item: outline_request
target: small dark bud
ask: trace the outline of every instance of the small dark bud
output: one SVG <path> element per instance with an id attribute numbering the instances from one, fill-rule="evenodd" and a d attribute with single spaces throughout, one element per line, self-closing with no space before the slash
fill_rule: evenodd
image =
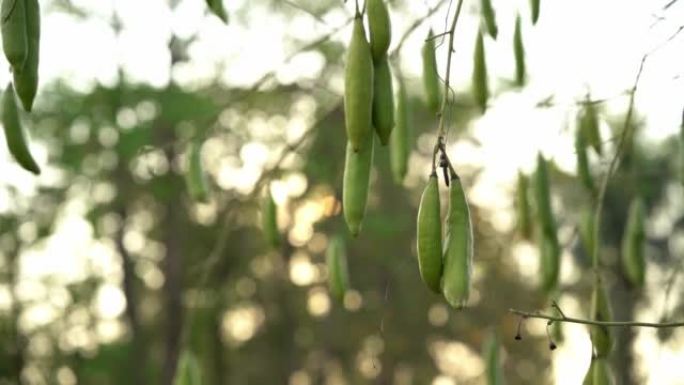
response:
<path id="1" fill-rule="evenodd" d="M 554 350 L 558 347 L 557 346 L 554 342 L 551 342 L 549 345 L 549 349 L 553 351 Z"/>
<path id="2" fill-rule="evenodd" d="M 522 340 L 522 336 L 520 334 L 516 334 L 514 338 L 516 339 L 514 340 Z"/>

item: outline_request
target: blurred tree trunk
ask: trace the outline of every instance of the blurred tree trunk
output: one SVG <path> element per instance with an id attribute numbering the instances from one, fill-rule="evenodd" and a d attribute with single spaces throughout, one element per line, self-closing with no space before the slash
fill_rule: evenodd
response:
<path id="1" fill-rule="evenodd" d="M 129 359 L 129 367 L 133 374 L 133 380 L 135 385 L 142 385 L 146 384 L 147 364 L 143 331 L 141 326 L 137 307 L 138 297 L 135 289 L 136 283 L 134 263 L 130 255 L 124 246 L 123 241 L 125 230 L 125 225 L 127 216 L 124 208 L 121 205 L 117 211 L 120 216 L 122 224 L 117 233 L 115 243 L 119 254 L 121 258 L 121 263 L 123 274 L 123 289 L 126 300 L 125 314 L 131 331 L 131 345 L 132 353 Z"/>
<path id="2" fill-rule="evenodd" d="M 21 305 L 16 293 L 19 253 L 17 248 L 13 253 L 9 253 L 7 262 L 9 267 L 8 276 L 8 282 L 10 290 L 11 300 L 11 333 L 13 346 L 12 347 L 12 366 L 15 374 L 14 383 L 18 385 L 22 385 L 23 383 L 21 375 L 24 367 L 24 352 L 25 342 L 19 328 L 19 318 L 21 314 Z"/>
<path id="3" fill-rule="evenodd" d="M 165 238 L 166 254 L 162 264 L 162 269 L 165 278 L 163 291 L 166 314 L 166 331 L 164 359 L 162 377 L 162 385 L 169 385 L 173 383 L 180 346 L 180 340 L 183 323 L 182 290 L 182 261 L 179 240 L 181 235 L 178 222 L 177 205 L 169 204 L 166 211 L 165 230 Z"/>
<path id="4" fill-rule="evenodd" d="M 635 334 L 635 328 L 614 328 L 614 334 L 616 341 L 612 361 L 616 380 L 616 384 L 627 385 L 637 385 L 642 383 L 635 378 L 635 374 L 633 370 L 635 366 L 635 358 L 633 352 L 633 346 Z M 635 305 L 638 299 L 636 294 L 626 283 L 624 279 L 618 279 L 614 288 L 611 294 L 611 299 L 613 303 L 614 317 L 617 320 L 634 320 L 636 315 L 635 309 Z M 617 270 L 616 274 L 621 274 Z"/>
<path id="5" fill-rule="evenodd" d="M 166 254 L 162 262 L 162 271 L 165 277 L 163 291 L 166 314 L 165 346 L 162 376 L 162 385 L 172 385 L 175 373 L 180 349 L 183 322 L 183 308 L 182 299 L 183 289 L 182 285 L 183 279 L 182 270 L 183 264 L 181 240 L 183 236 L 181 226 L 183 207 L 178 191 L 173 191 L 166 200 L 165 215 L 163 229 L 164 244 L 166 249 Z M 174 143 L 177 139 L 173 127 L 165 124 L 159 124 L 154 131 L 160 134 L 161 143 Z M 175 149 L 171 146 L 164 151 L 169 165 L 173 165 L 176 156 Z M 174 182 L 178 176 L 171 171 L 167 174 L 168 188 L 176 190 Z"/>

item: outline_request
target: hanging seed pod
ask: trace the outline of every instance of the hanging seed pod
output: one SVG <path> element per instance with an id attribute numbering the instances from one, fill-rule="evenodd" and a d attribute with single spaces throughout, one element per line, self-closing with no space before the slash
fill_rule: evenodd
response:
<path id="1" fill-rule="evenodd" d="M 486 385 L 501 385 L 505 384 L 504 375 L 501 364 L 500 353 L 501 346 L 498 337 L 495 333 L 491 332 L 483 344 L 483 357 L 486 367 Z"/>
<path id="2" fill-rule="evenodd" d="M 604 358 L 597 358 L 593 366 L 593 385 L 613 385 L 614 382 L 609 362 Z"/>
<path id="3" fill-rule="evenodd" d="M 228 21 L 228 15 L 225 9 L 223 4 L 223 0 L 206 0 L 207 5 L 210 11 L 227 25 Z"/>
<path id="4" fill-rule="evenodd" d="M 373 59 L 376 64 L 385 59 L 391 40 L 391 23 L 388 10 L 384 0 L 368 0 L 367 5 L 367 11 L 370 39 L 370 43 Z"/>
<path id="5" fill-rule="evenodd" d="M 351 233 L 355 238 L 360 232 L 363 218 L 365 213 L 370 181 L 370 172 L 372 167 L 374 147 L 373 141 L 373 136 L 369 136 L 359 152 L 354 152 L 351 143 L 347 144 L 346 156 L 343 183 L 343 210 L 345 219 Z"/>
<path id="6" fill-rule="evenodd" d="M 435 40 L 431 29 L 422 49 L 423 75 L 423 79 L 426 97 L 426 103 L 428 108 L 431 112 L 436 114 L 440 110 L 441 104 L 440 82 L 437 67 L 437 63 L 435 53 Z"/>
<path id="7" fill-rule="evenodd" d="M 38 89 L 38 76 L 40 45 L 40 35 L 41 31 L 40 24 L 40 8 L 38 0 L 25 0 L 26 12 L 27 44 L 27 56 L 23 67 L 19 68 L 13 67 L 13 78 L 15 89 L 25 111 L 30 112 Z"/>
<path id="8" fill-rule="evenodd" d="M 480 31 L 478 31 L 474 54 L 474 63 L 472 79 L 472 90 L 474 98 L 482 113 L 484 113 L 487 107 L 487 103 L 489 96 L 485 53 L 484 42 L 481 29 Z"/>
<path id="9" fill-rule="evenodd" d="M 326 254 L 326 260 L 328 272 L 328 284 L 331 295 L 337 300 L 341 302 L 343 301 L 345 294 L 349 287 L 349 279 L 345 244 L 341 236 L 335 236 L 331 238 Z"/>
<path id="10" fill-rule="evenodd" d="M 18 110 L 13 87 L 10 82 L 3 94 L 2 113 L 2 120 L 5 136 L 9 151 L 21 167 L 35 174 L 40 174 L 40 169 L 30 152 L 28 145 L 28 140 L 21 123 Z"/>
<path id="11" fill-rule="evenodd" d="M 600 134 L 600 128 L 598 112 L 594 103 L 590 103 L 588 99 L 581 111 L 579 119 L 580 123 L 580 131 L 584 134 L 585 142 L 593 148 L 597 154 L 602 155 L 602 140 Z"/>
<path id="12" fill-rule="evenodd" d="M 277 223 L 277 207 L 273 199 L 269 188 L 266 187 L 261 209 L 262 229 L 266 242 L 273 248 L 277 248 L 280 243 L 280 236 Z"/>
<path id="13" fill-rule="evenodd" d="M 547 293 L 554 291 L 557 288 L 560 274 L 560 246 L 555 232 L 551 234 L 540 231 L 538 235 L 539 239 L 540 258 L 540 272 L 542 289 Z"/>
<path id="14" fill-rule="evenodd" d="M 199 362 L 196 357 L 191 351 L 186 349 L 180 355 L 174 381 L 174 385 L 202 385 L 202 370 Z"/>
<path id="15" fill-rule="evenodd" d="M 606 290 L 601 280 L 598 278 L 594 284 L 591 301 L 591 319 L 597 321 L 605 322 L 612 321 L 612 312 Z M 598 358 L 606 358 L 611 351 L 613 343 L 610 329 L 605 326 L 592 325 L 590 328 L 590 336 L 595 353 Z"/>
<path id="16" fill-rule="evenodd" d="M 494 39 L 496 39 L 498 34 L 498 29 L 496 21 L 495 12 L 491 3 L 491 0 L 482 0 L 480 1 L 482 16 L 486 24 L 488 34 Z"/>
<path id="17" fill-rule="evenodd" d="M 372 115 L 373 125 L 382 145 L 388 145 L 391 133 L 394 126 L 394 95 L 392 84 L 392 76 L 390 66 L 386 57 L 378 61 L 374 68 L 374 80 L 373 103 Z"/>
<path id="18" fill-rule="evenodd" d="M 187 164 L 185 178 L 189 194 L 193 200 L 200 202 L 207 202 L 209 199 L 209 189 L 207 180 L 202 163 L 201 156 L 201 149 L 202 143 L 198 140 L 193 140 L 190 146 L 189 153 L 187 157 Z"/>
<path id="19" fill-rule="evenodd" d="M 532 225 L 531 210 L 528 197 L 529 185 L 528 177 L 519 170 L 518 174 L 516 194 L 516 199 L 517 225 L 518 231 L 524 239 L 530 239 L 532 234 Z"/>
<path id="20" fill-rule="evenodd" d="M 403 79 L 398 78 L 398 84 L 397 99 L 395 117 L 396 124 L 393 133 L 390 137 L 390 163 L 393 177 L 395 182 L 401 185 L 407 172 L 408 161 L 411 149 L 411 137 L 409 125 L 409 105 Z"/>
<path id="21" fill-rule="evenodd" d="M 645 280 L 645 210 L 642 200 L 637 198 L 632 201 L 629 211 L 626 228 L 622 240 L 621 257 L 623 272 L 630 284 L 636 287 L 642 287 Z"/>
<path id="22" fill-rule="evenodd" d="M 584 132 L 580 129 L 577 129 L 575 137 L 575 151 L 577 159 L 577 172 L 584 187 L 593 194 L 594 192 L 594 182 L 590 171 L 587 150 L 587 144 Z"/>
<path id="23" fill-rule="evenodd" d="M 514 39 L 513 43 L 516 71 L 516 85 L 520 86 L 524 85 L 526 79 L 526 75 L 525 52 L 523 39 L 522 35 L 521 18 L 519 14 L 517 14 L 515 24 Z"/>
<path id="24" fill-rule="evenodd" d="M 556 227 L 551 205 L 551 198 L 547 162 L 539 152 L 537 159 L 537 167 L 535 175 L 534 188 L 534 193 L 536 202 L 536 209 L 538 220 L 541 225 L 543 231 L 548 234 L 556 234 Z"/>
<path id="25" fill-rule="evenodd" d="M 445 298 L 453 308 L 460 309 L 466 306 L 469 295 L 471 268 L 473 253 L 473 237 L 470 213 L 466 197 L 460 179 L 456 174 L 452 173 L 450 177 L 451 181 L 449 189 L 449 208 L 446 220 L 446 236 L 444 244 L 444 270 L 442 278 L 442 290 Z"/>
<path id="26" fill-rule="evenodd" d="M 366 39 L 362 18 L 358 14 L 354 22 L 352 36 L 348 51 L 345 72 L 344 106 L 345 112 L 345 123 L 348 140 L 351 144 L 354 152 L 358 152 L 367 141 L 367 137 L 372 136 L 372 127 L 373 81 L 373 66 L 370 46 Z"/>
<path id="27" fill-rule="evenodd" d="M 28 48 L 26 4 L 26 0 L 2 0 L 2 5 L 0 6 L 1 20 L 1 26 L 3 49 L 6 57 L 11 66 L 15 70 L 21 70 L 24 66 L 28 53 Z"/>
<path id="28" fill-rule="evenodd" d="M 539 18 L 540 14 L 540 0 L 530 0 L 531 16 L 533 24 L 536 24 Z"/>
<path id="29" fill-rule="evenodd" d="M 439 196 L 438 179 L 435 171 L 430 176 L 427 184 L 422 194 L 418 212 L 417 225 L 417 248 L 419 268 L 420 274 L 423 281 L 431 290 L 437 293 L 441 292 L 440 282 L 443 267 L 441 235 L 442 237 L 440 202 Z"/>
<path id="30" fill-rule="evenodd" d="M 594 257 L 595 239 L 595 227 L 594 216 L 592 211 L 587 209 L 583 209 L 580 219 L 579 228 L 579 233 L 582 244 L 585 251 L 592 261 Z"/>

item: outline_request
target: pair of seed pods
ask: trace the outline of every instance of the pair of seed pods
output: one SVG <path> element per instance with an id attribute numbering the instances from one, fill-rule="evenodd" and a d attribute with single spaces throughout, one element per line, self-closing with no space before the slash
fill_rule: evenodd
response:
<path id="1" fill-rule="evenodd" d="M 370 146 L 368 138 L 372 136 L 373 126 L 383 145 L 388 144 L 392 129 L 394 125 L 394 106 L 391 71 L 388 60 L 387 53 L 391 40 L 391 25 L 387 8 L 383 0 L 368 0 L 367 7 L 367 16 L 370 34 L 370 44 L 366 38 L 362 15 L 357 12 L 353 25 L 352 35 L 348 50 L 345 71 L 345 88 L 344 92 L 345 126 L 349 144 L 355 153 L 362 151 L 365 147 Z"/>
<path id="2" fill-rule="evenodd" d="M 3 48 L 5 55 L 11 66 L 13 75 L 14 86 L 25 110 L 31 112 L 38 85 L 38 74 L 40 43 L 40 8 L 38 0 L 3 0 L 0 7 Z"/>
<path id="3" fill-rule="evenodd" d="M 422 195 L 419 207 L 417 221 L 417 244 L 419 271 L 423 282 L 434 292 L 443 294 L 448 303 L 454 308 L 461 309 L 467 305 L 470 287 L 470 281 L 473 252 L 473 238 L 470 212 L 465 194 L 459 177 L 452 172 L 450 176 L 451 182 L 449 188 L 449 205 L 446 221 L 446 227 L 444 243 L 442 241 L 442 228 L 440 200 L 437 173 L 433 172 L 430 176 Z"/>
<path id="4" fill-rule="evenodd" d="M 440 111 L 443 100 L 440 84 L 441 84 L 438 72 L 435 52 L 436 46 L 435 42 L 436 38 L 430 29 L 422 49 L 423 78 L 427 109 L 435 115 Z M 472 87 L 471 90 L 474 100 L 483 113 L 486 109 L 489 96 L 485 49 L 482 31 L 478 31 L 473 59 Z"/>
<path id="5" fill-rule="evenodd" d="M 645 257 L 646 250 L 645 219 L 646 214 L 644 205 L 641 199 L 637 198 L 631 202 L 628 213 L 627 222 L 623 235 L 621 246 L 621 259 L 622 269 L 625 277 L 630 284 L 635 287 L 642 287 L 644 283 L 646 266 Z"/>
<path id="6" fill-rule="evenodd" d="M 537 240 L 540 252 L 540 270 L 541 286 L 545 292 L 550 293 L 557 287 L 560 273 L 560 245 L 557 237 L 555 220 L 552 212 L 547 160 L 539 153 L 537 160 L 537 166 L 532 185 L 536 214 Z M 516 196 L 516 208 L 518 221 L 517 225 L 519 233 L 526 239 L 531 239 L 534 227 L 532 209 L 529 198 L 530 183 L 527 176 L 519 172 L 518 176 Z"/>
<path id="7" fill-rule="evenodd" d="M 345 73 L 344 105 L 347 140 L 343 186 L 343 213 L 350 231 L 355 237 L 359 234 L 366 207 L 370 181 L 370 174 L 374 153 L 374 130 L 384 146 L 390 143 L 392 168 L 396 180 L 403 180 L 410 147 L 408 136 L 405 89 L 400 85 L 399 102 L 401 110 L 395 111 L 391 69 L 389 65 L 387 53 L 391 40 L 391 25 L 388 11 L 384 0 L 367 0 L 367 16 L 370 34 L 370 44 L 366 38 L 362 15 L 357 13 L 353 25 L 352 35 L 347 54 Z M 395 124 L 395 112 L 397 116 L 399 134 L 391 135 Z M 390 141 L 392 136 L 397 138 Z"/>
<path id="8" fill-rule="evenodd" d="M 40 174 L 40 169 L 29 150 L 28 140 L 22 125 L 15 97 L 15 93 L 19 98 L 24 110 L 31 112 L 38 86 L 38 74 L 40 35 L 40 8 L 38 0 L 2 0 L 0 7 L 0 27 L 2 34 L 3 49 L 12 69 L 13 79 L 13 85 L 9 84 L 2 95 L 2 121 L 7 144 L 10 152 L 19 164 L 25 169 L 36 174 Z"/>
<path id="9" fill-rule="evenodd" d="M 583 107 L 579 111 L 577 119 L 577 127 L 575 137 L 575 151 L 577 159 L 577 173 L 586 189 L 593 194 L 595 193 L 595 184 L 590 170 L 588 158 L 588 149 L 592 147 L 596 154 L 601 155 L 602 151 L 602 142 L 600 134 L 598 112 L 595 105 L 587 100 Z"/>

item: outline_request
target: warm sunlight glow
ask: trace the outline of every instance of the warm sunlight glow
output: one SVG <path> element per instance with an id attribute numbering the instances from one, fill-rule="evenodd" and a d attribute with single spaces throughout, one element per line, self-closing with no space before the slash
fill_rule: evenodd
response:
<path id="1" fill-rule="evenodd" d="M 226 311 L 224 314 L 222 322 L 222 330 L 224 339 L 231 344 L 240 344 L 252 338 L 264 321 L 265 317 L 262 309 L 255 305 L 249 305 Z"/>

